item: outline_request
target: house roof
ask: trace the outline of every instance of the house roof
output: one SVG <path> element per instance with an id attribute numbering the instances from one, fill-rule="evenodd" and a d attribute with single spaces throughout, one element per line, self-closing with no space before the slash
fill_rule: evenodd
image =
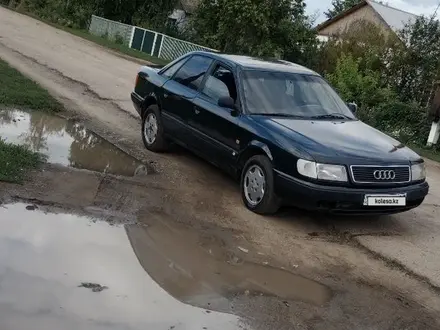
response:
<path id="1" fill-rule="evenodd" d="M 328 26 L 352 13 L 365 6 L 370 6 L 380 17 L 384 22 L 387 25 L 396 33 L 401 30 L 406 26 L 404 25 L 410 24 L 416 20 L 417 15 L 395 8 L 370 0 L 363 0 L 358 4 L 348 9 L 336 16 L 324 22 L 317 27 L 318 32 Z"/>
<path id="2" fill-rule="evenodd" d="M 404 28 L 407 24 L 411 24 L 415 22 L 417 18 L 417 15 L 395 8 L 384 5 L 371 0 L 367 0 L 368 4 L 376 11 L 392 30 L 396 33 Z"/>
<path id="3" fill-rule="evenodd" d="M 194 13 L 201 2 L 201 0 L 180 0 L 181 5 L 183 10 L 187 13 L 191 14 Z"/>

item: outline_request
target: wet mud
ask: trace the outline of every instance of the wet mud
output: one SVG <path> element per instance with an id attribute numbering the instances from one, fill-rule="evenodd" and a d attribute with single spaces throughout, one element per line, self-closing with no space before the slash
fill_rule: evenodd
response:
<path id="1" fill-rule="evenodd" d="M 42 112 L 35 111 L 29 112 L 17 110 L 0 110 L 0 137 L 11 143 L 25 145 L 35 152 L 39 152 L 47 156 L 47 162 L 81 169 L 126 176 L 146 174 L 147 168 L 135 159 L 92 132 L 86 129 L 82 124 Z"/>
<path id="2" fill-rule="evenodd" d="M 221 299 L 230 298 L 240 295 L 255 296 L 272 296 L 284 300 L 296 300 L 318 305 L 322 305 L 331 299 L 331 292 L 327 287 L 317 282 L 270 265 L 244 260 L 243 250 L 249 251 L 238 246 L 236 252 L 214 239 L 203 240 L 194 230 L 179 224 L 155 221 L 153 225 L 146 226 L 128 225 L 126 229 L 134 250 L 140 262 L 149 275 L 153 278 L 173 296 L 186 302 L 209 305 L 218 304 Z"/>
<path id="3" fill-rule="evenodd" d="M 0 325 L 9 330 L 7 320 L 16 323 L 18 318 L 3 314 L 1 302 L 16 299 L 15 309 L 22 310 L 27 308 L 26 294 L 4 274 L 6 270 L 18 267 L 32 277 L 20 282 L 31 295 L 43 295 L 51 302 L 54 295 L 59 306 L 66 310 L 66 304 L 72 306 L 74 314 L 80 303 L 77 297 L 94 302 L 83 307 L 99 311 L 99 322 L 114 323 L 113 313 L 119 312 L 117 329 L 130 328 L 132 316 L 146 328 L 200 329 L 198 326 L 186 326 L 191 320 L 191 308 L 188 317 L 174 317 L 175 304 L 194 308 L 197 320 L 200 314 L 211 316 L 234 314 L 232 329 L 245 321 L 246 328 L 257 330 L 275 329 L 279 330 L 304 329 L 328 330 L 355 329 L 399 330 L 410 325 L 416 329 L 437 329 L 435 321 L 417 303 L 383 287 L 377 288 L 369 282 L 353 281 L 347 273 L 349 268 L 329 265 L 325 272 L 305 267 L 301 257 L 307 253 L 305 247 L 319 244 L 330 252 L 337 248 L 333 243 L 320 241 L 307 235 L 311 230 L 304 232 L 305 240 L 295 237 L 304 245 L 295 247 L 298 255 L 287 262 L 280 260 L 268 249 L 253 242 L 242 229 L 225 227 L 222 223 L 200 221 L 186 210 L 192 205 L 186 199 L 178 201 L 182 196 L 171 197 L 159 174 L 137 178 L 106 176 L 93 172 L 50 166 L 35 173 L 25 186 L 0 183 L 0 249 Z M 172 313 L 172 323 L 151 324 L 156 314 Z M 46 319 L 56 323 L 57 314 L 49 314 Z M 63 296 L 59 297 L 60 286 L 69 286 Z M 20 329 L 37 328 L 25 323 Z M 100 292 L 92 292 L 94 288 L 108 287 Z M 71 329 L 57 323 L 56 329 Z M 22 200 L 27 204 L 7 204 Z M 151 308 L 152 312 L 144 316 L 145 310 Z M 393 327 L 399 319 L 399 328 Z M 203 324 L 210 329 L 215 325 Z M 89 288 L 78 287 L 83 283 Z M 21 235 L 17 243 L 17 231 Z M 28 246 L 22 252 L 20 246 Z M 125 306 L 117 298 L 127 302 Z M 229 322 L 224 328 L 231 329 Z"/>
<path id="4" fill-rule="evenodd" d="M 95 283 L 82 282 L 78 287 L 86 288 L 92 290 L 92 292 L 100 292 L 107 289 L 109 288 L 107 286 L 103 286 L 99 284 Z"/>

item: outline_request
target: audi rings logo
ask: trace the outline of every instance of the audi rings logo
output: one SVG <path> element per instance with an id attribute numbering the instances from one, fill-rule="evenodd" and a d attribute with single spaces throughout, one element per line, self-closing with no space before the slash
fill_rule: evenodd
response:
<path id="1" fill-rule="evenodd" d="M 394 170 L 375 170 L 373 174 L 375 179 L 378 180 L 394 180 L 396 176 L 396 174 Z"/>

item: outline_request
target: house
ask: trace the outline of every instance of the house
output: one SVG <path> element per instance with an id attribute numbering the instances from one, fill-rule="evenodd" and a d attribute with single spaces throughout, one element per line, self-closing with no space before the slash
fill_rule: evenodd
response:
<path id="1" fill-rule="evenodd" d="M 179 0 L 171 15 L 167 17 L 180 29 L 184 28 L 188 22 L 189 17 L 196 11 L 201 1 L 202 0 Z"/>
<path id="2" fill-rule="evenodd" d="M 358 21 L 363 20 L 371 23 L 379 27 L 386 36 L 390 33 L 396 33 L 404 28 L 408 24 L 410 24 L 416 20 L 417 16 L 414 14 L 370 0 L 363 0 L 358 4 L 350 8 L 338 15 L 324 22 L 317 26 L 318 35 L 323 38 L 337 35 L 345 31 L 352 24 Z"/>

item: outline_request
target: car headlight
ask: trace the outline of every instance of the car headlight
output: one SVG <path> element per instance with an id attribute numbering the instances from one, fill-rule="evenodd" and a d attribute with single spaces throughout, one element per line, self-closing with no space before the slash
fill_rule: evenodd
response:
<path id="1" fill-rule="evenodd" d="M 419 163 L 411 166 L 411 173 L 412 181 L 418 181 L 425 180 L 426 178 L 426 174 L 425 163 Z"/>
<path id="2" fill-rule="evenodd" d="M 300 174 L 307 177 L 320 180 L 332 181 L 347 182 L 348 178 L 347 174 L 346 167 L 341 165 L 335 165 L 315 163 L 315 162 L 299 159 L 297 163 L 297 169 Z"/>

